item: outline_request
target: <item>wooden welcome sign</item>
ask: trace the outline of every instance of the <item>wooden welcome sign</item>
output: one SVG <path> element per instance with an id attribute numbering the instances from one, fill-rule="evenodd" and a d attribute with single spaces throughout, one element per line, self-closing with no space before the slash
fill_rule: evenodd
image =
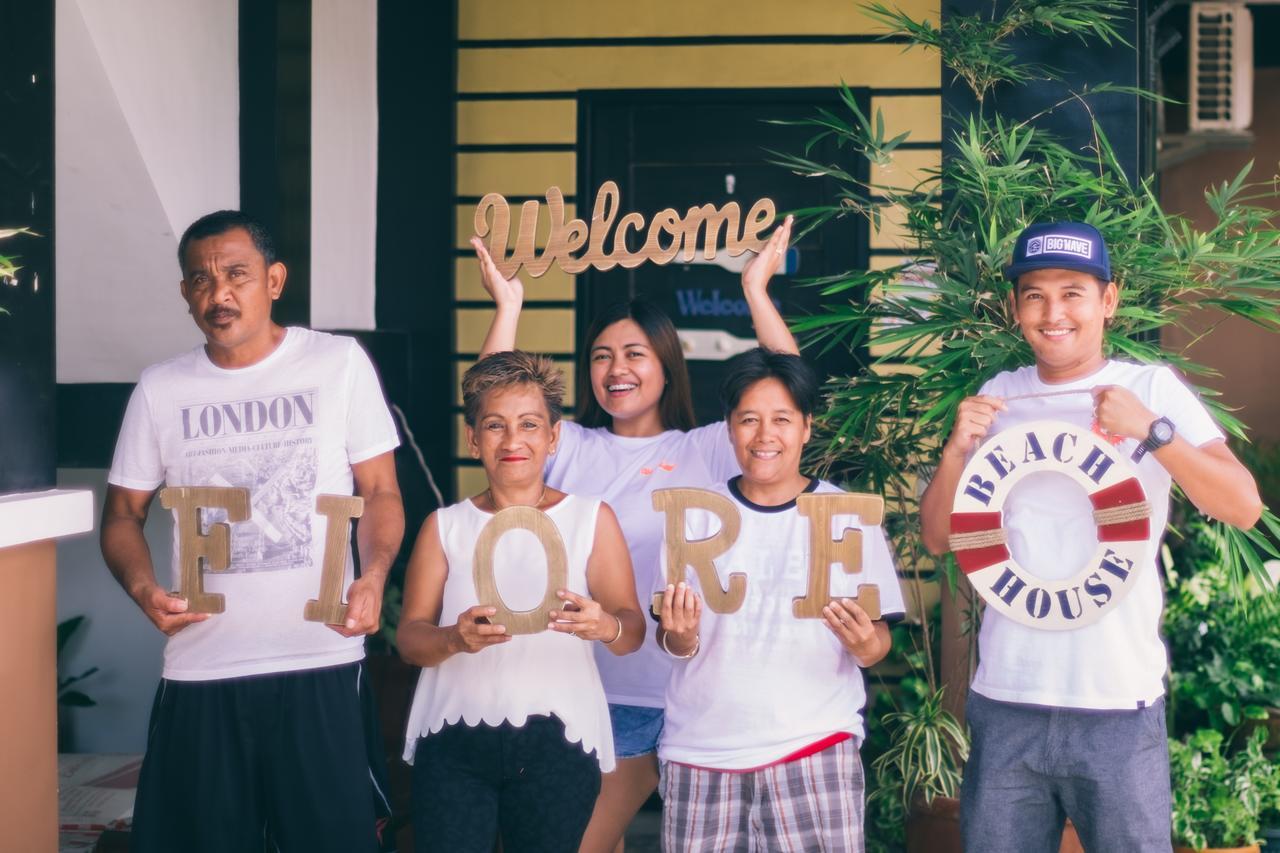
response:
<path id="1" fill-rule="evenodd" d="M 748 251 L 758 252 L 766 242 L 760 235 L 777 219 L 774 201 L 765 197 L 754 203 L 743 220 L 738 202 L 729 202 L 719 209 L 709 203 L 689 208 L 682 218 L 673 207 L 655 213 L 640 250 L 632 252 L 627 249 L 627 232 L 643 233 L 645 218 L 634 211 L 619 218 L 620 192 L 617 183 L 608 180 L 598 190 L 590 224 L 579 218 L 566 223 L 563 194 L 558 187 L 550 187 L 545 194 L 550 223 L 550 235 L 541 255 L 534 248 L 542 202 L 534 200 L 523 202 L 513 254 L 507 255 L 511 222 L 510 205 L 500 193 L 489 193 L 482 198 L 474 213 L 475 236 L 488 239 L 488 250 L 500 273 L 509 280 L 522 266 L 532 278 L 545 274 L 554 261 L 567 273 L 577 274 L 592 266 L 604 272 L 616 266 L 629 269 L 648 261 L 665 265 L 680 255 L 682 262 L 692 262 L 696 254 L 699 230 L 704 231 L 703 258 L 710 261 L 716 257 L 720 231 L 723 226 L 726 252 L 731 258 Z"/>
<path id="2" fill-rule="evenodd" d="M 951 513 L 950 546 L 958 565 L 988 606 L 1019 623 L 1046 630 L 1068 630 L 1091 624 L 1109 613 L 1135 585 L 1135 580 L 1151 561 L 1151 507 L 1135 471 L 1110 443 L 1090 431 L 1064 422 L 1036 421 L 1003 431 L 983 444 L 965 467 Z M 1016 561 L 1008 547 L 1002 511 L 1012 489 L 1023 477 L 1039 472 L 1055 472 L 1067 475 L 1085 490 L 1090 499 L 1099 544 L 1094 554 L 1069 578 L 1052 581 L 1037 577 Z"/>
<path id="3" fill-rule="evenodd" d="M 229 522 L 242 522 L 251 518 L 250 494 L 246 488 L 230 487 L 166 487 L 159 494 L 162 507 L 175 511 L 178 526 L 180 571 L 178 595 L 188 602 L 188 612 L 217 614 L 225 611 L 224 595 L 204 592 L 202 570 L 224 572 L 230 565 L 230 523 L 220 522 L 208 525 L 208 533 L 203 533 L 202 510 L 214 508 L 225 509 Z M 303 609 L 303 620 L 335 625 L 345 625 L 347 607 L 342 601 L 343 586 L 350 534 L 350 519 L 362 516 L 363 499 L 355 495 L 317 495 L 316 512 L 328 519 L 319 597 L 306 602 Z"/>

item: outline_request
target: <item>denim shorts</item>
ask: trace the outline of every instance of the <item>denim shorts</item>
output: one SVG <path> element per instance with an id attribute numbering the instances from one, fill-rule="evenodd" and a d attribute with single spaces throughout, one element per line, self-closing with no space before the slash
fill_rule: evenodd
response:
<path id="1" fill-rule="evenodd" d="M 608 707 L 614 741 L 615 756 L 619 759 L 636 757 L 656 752 L 659 739 L 663 728 L 664 714 L 663 709 L 610 703 Z"/>

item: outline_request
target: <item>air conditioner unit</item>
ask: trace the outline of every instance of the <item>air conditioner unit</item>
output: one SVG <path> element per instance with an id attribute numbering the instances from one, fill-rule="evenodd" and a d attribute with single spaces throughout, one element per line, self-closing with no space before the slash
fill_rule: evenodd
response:
<path id="1" fill-rule="evenodd" d="M 1243 3 L 1217 2 L 1192 2 L 1191 7 L 1189 128 L 1191 132 L 1238 132 L 1247 129 L 1252 121 L 1253 77 L 1253 30 L 1251 13 Z"/>

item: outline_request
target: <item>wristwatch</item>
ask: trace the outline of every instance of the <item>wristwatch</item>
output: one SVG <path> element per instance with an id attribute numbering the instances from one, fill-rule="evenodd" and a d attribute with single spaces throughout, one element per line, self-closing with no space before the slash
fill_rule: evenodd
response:
<path id="1" fill-rule="evenodd" d="M 1136 463 L 1148 452 L 1153 451 L 1168 445 L 1172 442 L 1175 432 L 1175 425 L 1166 417 L 1159 417 L 1150 426 L 1148 436 L 1135 450 L 1131 458 Z"/>

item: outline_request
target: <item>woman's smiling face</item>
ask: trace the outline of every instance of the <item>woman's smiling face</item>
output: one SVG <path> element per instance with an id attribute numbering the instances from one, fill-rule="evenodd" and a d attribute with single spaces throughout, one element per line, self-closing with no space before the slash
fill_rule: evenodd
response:
<path id="1" fill-rule="evenodd" d="M 787 388 L 780 380 L 771 377 L 757 381 L 745 390 L 729 417 L 730 437 L 746 483 L 764 486 L 783 482 L 798 475 L 802 450 L 809 439 L 811 419 L 800 411 Z"/>
<path id="2" fill-rule="evenodd" d="M 665 370 L 649 339 L 638 323 L 630 319 L 622 319 L 608 326 L 592 343 L 589 355 L 591 384 L 597 403 L 616 421 L 626 421 L 644 417 L 656 417 L 666 384 Z"/>
<path id="3" fill-rule="evenodd" d="M 530 383 L 491 390 L 482 402 L 475 426 L 467 426 L 467 440 L 473 454 L 481 459 L 490 482 L 502 485 L 519 485 L 541 479 L 547 457 L 558 439 L 559 423 L 553 425 L 540 389 Z"/>

